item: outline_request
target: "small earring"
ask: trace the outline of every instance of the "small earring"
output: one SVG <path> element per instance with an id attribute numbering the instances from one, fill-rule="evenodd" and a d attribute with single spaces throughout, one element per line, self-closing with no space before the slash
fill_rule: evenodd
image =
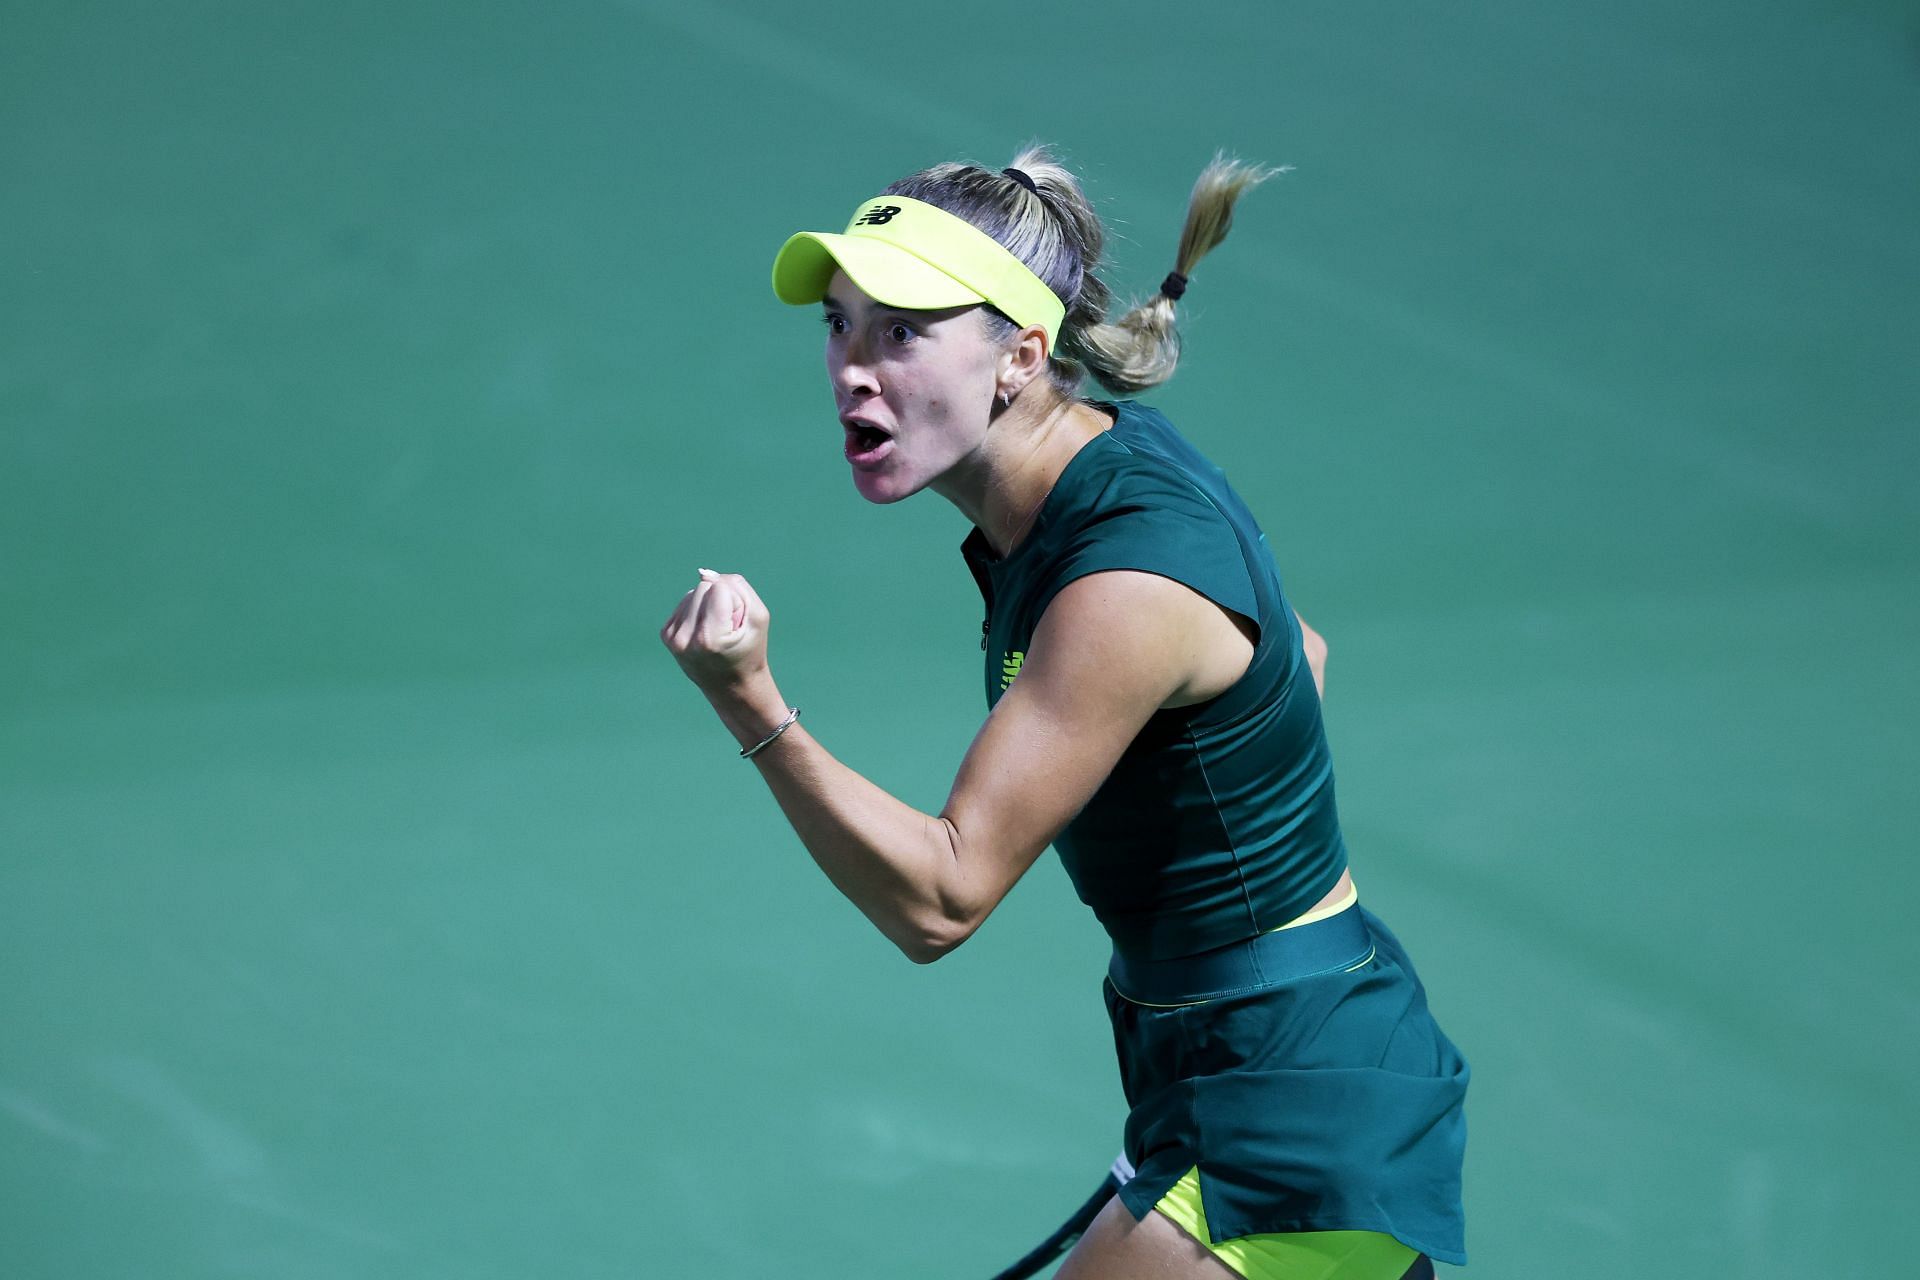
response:
<path id="1" fill-rule="evenodd" d="M 1006 391 L 1001 391 L 1000 398 L 1004 408 L 1010 408 L 1011 400 L 1011 393 Z"/>

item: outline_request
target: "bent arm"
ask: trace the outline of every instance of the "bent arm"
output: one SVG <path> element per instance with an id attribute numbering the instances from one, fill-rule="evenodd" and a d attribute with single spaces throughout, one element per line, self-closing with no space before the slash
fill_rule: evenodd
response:
<path id="1" fill-rule="evenodd" d="M 948 950 L 951 912 L 945 907 L 947 879 L 953 874 L 953 845 L 941 820 L 902 801 L 837 759 L 797 722 L 752 759 L 797 835 L 832 883 L 909 957 L 924 964 Z M 743 691 L 735 703 L 714 705 L 743 748 L 761 740 L 786 716 L 786 706 L 768 678 L 763 689 Z"/>
<path id="2" fill-rule="evenodd" d="M 971 744 L 943 810 L 931 815 L 906 804 L 836 759 L 797 723 L 753 760 L 801 840 L 831 881 L 892 941 L 917 963 L 933 961 L 966 940 L 1098 788 L 1151 715 L 1181 689 L 1198 665 L 1206 612 L 1216 607 L 1179 583 L 1147 573 L 1109 570 L 1070 582 L 1051 602 L 1032 637 L 1023 667 Z M 759 741 L 785 716 L 786 705 L 763 671 L 755 684 L 713 701 L 742 746 Z"/>
<path id="3" fill-rule="evenodd" d="M 1329 649 L 1324 638 L 1305 622 L 1304 618 L 1295 611 L 1294 616 L 1302 632 L 1303 649 L 1318 695 L 1325 696 L 1325 668 Z"/>

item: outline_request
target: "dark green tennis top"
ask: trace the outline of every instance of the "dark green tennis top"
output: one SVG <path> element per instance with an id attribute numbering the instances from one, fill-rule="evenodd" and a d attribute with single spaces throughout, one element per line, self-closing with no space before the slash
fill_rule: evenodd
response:
<path id="1" fill-rule="evenodd" d="M 1225 477 L 1154 409 L 1132 402 L 1098 406 L 1115 418 L 1113 428 L 1090 441 L 1069 461 L 1026 537 L 1005 560 L 995 559 L 977 528 L 961 548 L 985 598 L 986 695 L 991 708 L 1016 678 L 1037 623 L 1057 591 L 1080 576 L 1107 570 L 1144 570 L 1179 582 L 1258 625 L 1257 649 L 1246 673 L 1226 692 L 1203 704 L 1157 712 L 1125 752 L 1106 781 L 1054 842 L 1074 886 L 1122 951 L 1151 960 L 1186 955 L 1277 929 L 1329 893 L 1347 865 L 1318 697 L 1266 538 Z"/>

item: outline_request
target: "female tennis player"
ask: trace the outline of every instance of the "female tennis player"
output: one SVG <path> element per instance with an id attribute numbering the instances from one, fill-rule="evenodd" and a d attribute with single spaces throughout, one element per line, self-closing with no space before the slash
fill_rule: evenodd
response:
<path id="1" fill-rule="evenodd" d="M 1036 147 L 1001 171 L 948 163 L 911 175 L 858 205 L 844 233 L 797 233 L 777 254 L 772 283 L 782 301 L 823 307 L 826 362 L 854 487 L 871 503 L 892 503 L 931 488 L 973 523 L 961 551 L 985 598 L 985 718 L 939 814 L 917 811 L 843 764 L 802 728 L 767 666 L 770 611 L 744 576 L 704 571 L 661 630 L 664 642 L 757 767 L 803 843 L 832 882 L 913 961 L 931 962 L 966 941 L 1050 843 L 1114 943 L 1104 990 L 1128 1104 L 1123 1153 L 1134 1174 L 1096 1217 L 1057 1274 L 1067 1280 L 1241 1276 L 1254 1280 L 1397 1280 L 1465 1259 L 1460 1187 L 1467 1065 L 1430 1017 L 1422 985 L 1392 933 L 1359 903 L 1340 830 L 1307 633 L 1286 600 L 1265 536 L 1223 475 L 1158 412 L 1137 402 L 1080 399 L 1083 375 L 1124 397 L 1168 380 L 1180 353 L 1173 312 L 1196 262 L 1225 236 L 1236 199 L 1269 173 L 1217 159 L 1195 184 L 1173 271 L 1152 299 L 1109 323 L 1109 290 L 1098 277 L 1103 229 L 1073 175 Z"/>

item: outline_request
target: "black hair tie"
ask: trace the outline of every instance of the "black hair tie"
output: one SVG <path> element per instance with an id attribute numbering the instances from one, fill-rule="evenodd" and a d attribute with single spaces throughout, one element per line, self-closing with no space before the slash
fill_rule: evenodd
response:
<path id="1" fill-rule="evenodd" d="M 1160 286 L 1160 293 L 1171 301 L 1177 301 L 1183 297 L 1188 284 L 1188 277 L 1175 270 L 1167 275 Z"/>
<path id="2" fill-rule="evenodd" d="M 1021 170 L 1011 167 L 1002 169 L 1001 173 L 1032 193 L 1038 194 L 1037 187 L 1032 178 Z"/>

